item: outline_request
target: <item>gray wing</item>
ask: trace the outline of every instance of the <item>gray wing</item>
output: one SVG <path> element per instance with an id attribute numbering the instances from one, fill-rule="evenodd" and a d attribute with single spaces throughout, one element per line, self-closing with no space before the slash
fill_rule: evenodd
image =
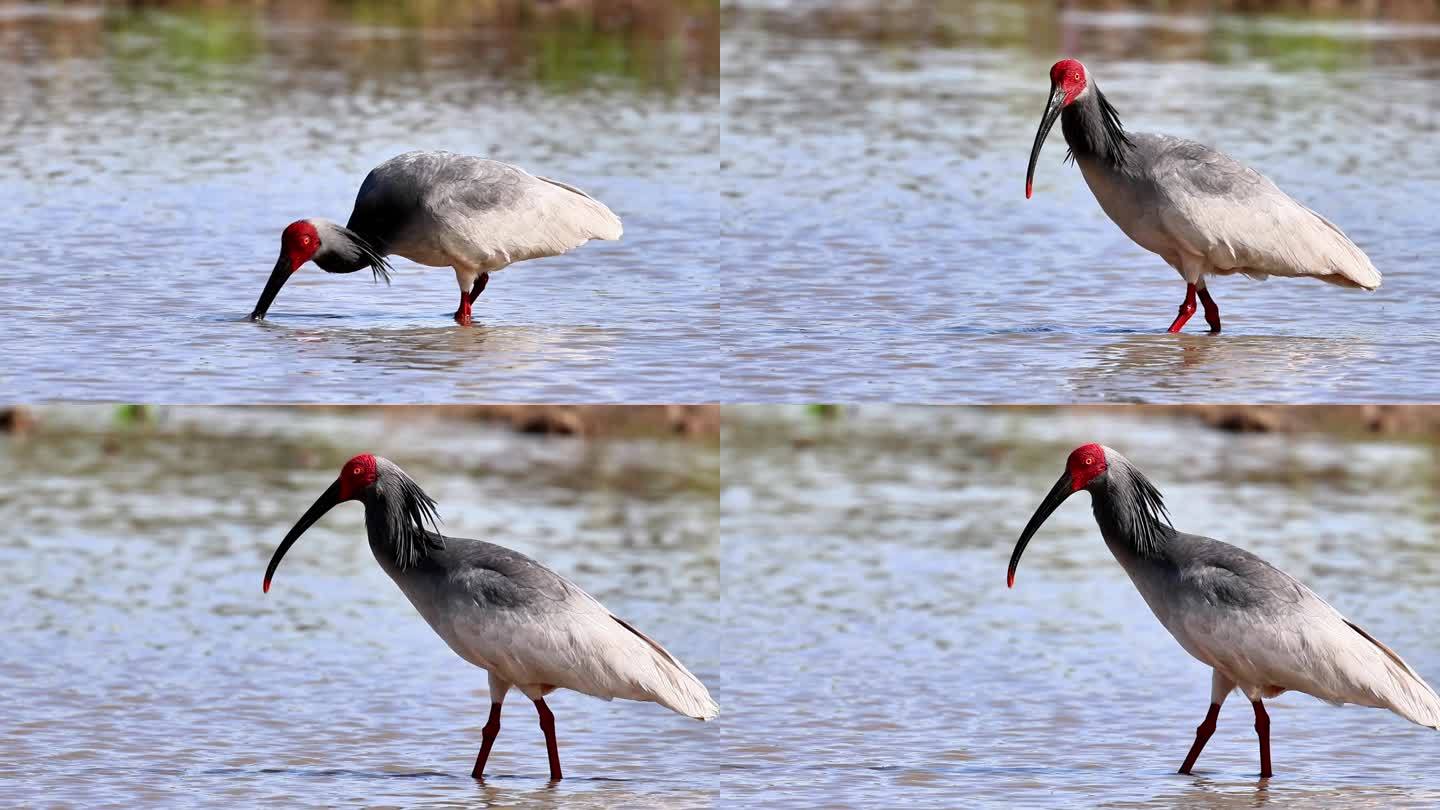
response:
<path id="1" fill-rule="evenodd" d="M 1293 611 L 1314 594 L 1300 582 L 1252 553 L 1226 543 L 1201 536 L 1180 534 L 1175 539 L 1177 558 L 1184 561 L 1177 566 L 1181 585 L 1191 588 L 1214 610 L 1261 610 L 1273 612 Z"/>
<path id="2" fill-rule="evenodd" d="M 469 594 L 480 607 L 542 614 L 584 612 L 606 610 L 590 595 L 568 580 L 532 558 L 502 546 L 482 541 L 462 538 L 445 538 L 445 548 L 432 556 L 448 573 L 448 577 L 457 592 Z"/>
<path id="3" fill-rule="evenodd" d="M 1265 175 L 1206 145 L 1167 136 L 1137 134 L 1133 138 L 1158 191 L 1157 214 L 1162 226 L 1190 251 L 1203 257 L 1219 274 L 1241 273 L 1260 278 L 1270 275 L 1312 277 L 1338 285 L 1375 289 L 1382 279 L 1366 255 L 1334 224 L 1284 193 Z"/>
<path id="4" fill-rule="evenodd" d="M 506 164 L 471 156 L 436 150 L 422 150 L 405 153 L 381 163 L 367 175 L 358 192 L 347 227 L 360 233 L 372 242 L 391 248 L 415 237 L 416 232 L 443 227 L 447 221 L 462 220 L 477 213 L 511 204 L 520 196 L 524 172 Z"/>

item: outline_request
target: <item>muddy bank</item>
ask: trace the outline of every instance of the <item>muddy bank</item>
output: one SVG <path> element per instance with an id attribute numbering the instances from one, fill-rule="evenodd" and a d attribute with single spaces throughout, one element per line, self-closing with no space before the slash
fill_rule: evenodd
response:
<path id="1" fill-rule="evenodd" d="M 718 439 L 722 409 L 717 405 L 647 405 L 641 406 L 536 404 L 532 405 L 491 405 L 422 407 L 400 406 L 399 410 L 418 410 L 448 417 L 502 423 L 521 433 L 594 437 L 625 437 L 671 435 L 705 439 Z"/>
<path id="2" fill-rule="evenodd" d="M 1317 432 L 1369 434 L 1421 439 L 1440 439 L 1440 407 L 1427 405 L 1390 405 L 1298 406 L 1220 405 L 1205 404 L 1185 406 L 1140 406 L 1140 412 L 1195 419 L 1217 429 L 1233 432 L 1302 433 Z"/>
<path id="3" fill-rule="evenodd" d="M 520 433 L 577 436 L 592 438 L 635 438 L 673 436 L 702 440 L 718 440 L 721 414 L 719 405 L 654 405 L 636 406 L 535 404 L 530 405 L 365 406 L 313 406 L 327 411 L 379 413 L 388 418 L 411 420 L 470 420 L 503 424 Z M 0 433 L 25 434 L 44 417 L 44 409 L 13 407 L 0 410 Z M 122 405 L 109 412 L 117 424 L 143 424 L 156 418 L 156 409 L 150 406 Z"/>

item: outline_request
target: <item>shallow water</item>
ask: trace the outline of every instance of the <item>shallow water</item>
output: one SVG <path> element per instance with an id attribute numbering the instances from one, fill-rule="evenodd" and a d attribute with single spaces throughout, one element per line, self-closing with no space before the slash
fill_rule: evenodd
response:
<path id="1" fill-rule="evenodd" d="M 836 3 L 735 0 L 722 36 L 723 188 L 732 205 L 725 249 L 740 270 L 726 288 L 730 367 L 721 382 L 727 401 L 1345 401 L 1434 400 L 1440 393 L 1433 352 L 1440 295 L 1432 281 L 1430 255 L 1440 244 L 1431 213 L 1439 199 L 1440 19 L 1412 22 L 1208 14 L 1205 9 L 1171 15 L 1057 6 L 1042 2 Z M 1131 129 L 1183 135 L 1210 144 L 1264 171 L 1285 190 L 1341 225 L 1385 274 L 1382 289 L 1371 295 L 1304 280 L 1221 278 L 1213 286 L 1227 329 L 1211 338 L 1198 319 L 1180 337 L 1164 334 L 1185 291 L 1179 276 L 1159 259 L 1134 245 L 1103 215 L 1076 168 L 1061 164 L 1067 149 L 1057 126 L 1039 160 L 1034 199 L 1023 198 L 1025 164 L 1045 100 L 1049 64 L 1064 55 L 1082 57 Z"/>
<path id="2" fill-rule="evenodd" d="M 0 484 L 0 691 L 8 704 L 0 731 L 0 791 L 9 805 L 112 806 L 279 803 L 310 807 L 431 805 L 711 807 L 721 780 L 711 761 L 725 722 L 696 723 L 651 704 L 600 701 L 564 691 L 551 696 L 567 779 L 549 786 L 543 741 L 530 703 L 512 691 L 484 785 L 468 778 L 489 708 L 485 674 L 454 655 L 427 627 L 374 561 L 364 537 L 363 510 L 346 504 L 323 519 L 288 554 L 266 596 L 260 580 L 274 547 L 354 451 L 369 448 L 397 460 L 436 498 L 449 533 L 490 539 L 543 560 L 664 643 L 708 684 L 727 710 L 718 645 L 717 450 L 691 442 L 549 440 L 405 413 L 393 417 L 267 410 L 159 411 L 158 425 L 113 425 L 108 410 L 44 410 L 40 430 L 22 438 L 0 436 L 0 464 L 26 472 Z"/>
<path id="3" fill-rule="evenodd" d="M 504 400 L 509 401 L 691 401 L 717 371 L 710 341 L 720 322 L 708 277 L 721 203 L 713 184 L 718 148 L 716 17 L 688 3 L 619 31 L 561 18 L 515 29 L 463 20 L 468 4 L 426 4 L 409 13 L 399 4 L 314 2 L 257 15 L 249 9 L 86 10 L 47 4 L 0 4 L 0 221 L 4 221 L 7 359 L 0 378 L 7 400 L 102 399 L 175 402 Z M 345 222 L 361 179 L 378 162 L 412 148 L 443 148 L 501 159 L 579 186 L 611 206 L 626 223 L 623 241 L 591 243 L 567 255 L 515 265 L 495 277 L 476 307 L 477 328 L 461 331 L 449 319 L 459 294 L 453 271 L 399 261 L 392 286 L 374 285 L 366 274 L 330 276 L 309 265 L 281 292 L 265 324 L 246 321 L 274 263 L 281 230 L 294 219 L 318 215 Z"/>
<path id="4" fill-rule="evenodd" d="M 949 807 L 962 806 L 1251 807 L 1273 801 L 1287 806 L 1426 807 L 1440 801 L 1440 779 L 1432 766 L 1435 735 L 1385 711 L 1333 707 L 1294 693 L 1269 701 L 1276 777 L 1260 784 L 1252 713 L 1243 698 L 1231 697 L 1192 778 L 1175 774 L 1209 705 L 1210 670 L 1187 655 L 1157 622 L 1102 542 L 1083 495 L 1062 506 L 1030 544 L 1010 591 L 1004 573 L 1014 542 L 1077 444 L 1099 440 L 1125 452 L 1163 491 L 1177 527 L 1244 546 L 1298 577 L 1401 654 L 1432 682 L 1440 678 L 1440 647 L 1430 616 L 1440 574 L 1432 549 L 1440 518 L 1434 498 L 1440 455 L 1433 446 L 1217 432 L 1196 423 L 1095 412 L 1058 414 L 1043 410 L 861 408 L 826 422 L 804 411 L 745 406 L 726 408 L 721 554 L 730 647 L 746 653 L 730 665 L 728 727 L 746 733 L 735 745 L 726 796 L 771 807 Z"/>

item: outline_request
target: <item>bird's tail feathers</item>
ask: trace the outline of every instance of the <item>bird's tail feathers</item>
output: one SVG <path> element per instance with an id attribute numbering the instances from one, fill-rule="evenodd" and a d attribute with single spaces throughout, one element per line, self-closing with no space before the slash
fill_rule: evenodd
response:
<path id="1" fill-rule="evenodd" d="M 622 619 L 611 615 L 612 619 L 635 637 L 644 642 L 650 655 L 650 664 L 647 681 L 643 686 L 655 702 L 680 714 L 702 721 L 714 719 L 719 713 L 719 706 L 710 695 L 706 687 L 660 644 Z"/>
<path id="2" fill-rule="evenodd" d="M 584 191 L 572 185 L 544 177 L 538 178 L 575 196 L 567 197 L 568 206 L 572 212 L 583 213 L 577 223 L 582 225 L 588 232 L 586 239 L 619 240 L 623 234 L 623 228 L 620 218 L 605 205 Z"/>
<path id="3" fill-rule="evenodd" d="M 1388 678 L 1385 688 L 1376 691 L 1388 708 L 1411 722 L 1434 729 L 1440 730 L 1440 695 L 1394 651 L 1359 626 L 1347 620 L 1346 624 L 1366 639 L 1382 652 Z"/>
<path id="4" fill-rule="evenodd" d="M 1322 215 L 1306 207 L 1307 211 L 1327 227 L 1333 237 L 1334 249 L 1331 255 L 1345 256 L 1345 261 L 1333 263 L 1331 269 L 1333 274 L 1321 277 L 1321 279 L 1341 286 L 1355 287 L 1371 291 L 1380 288 L 1382 276 L 1367 256 L 1339 227 Z"/>

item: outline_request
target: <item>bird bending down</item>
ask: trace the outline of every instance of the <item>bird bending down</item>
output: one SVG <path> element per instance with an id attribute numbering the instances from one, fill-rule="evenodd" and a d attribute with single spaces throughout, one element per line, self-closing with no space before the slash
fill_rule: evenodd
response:
<path id="1" fill-rule="evenodd" d="M 309 260 L 328 273 L 349 273 L 369 268 L 375 279 L 389 282 L 391 269 L 385 257 L 396 254 L 422 265 L 453 267 L 460 289 L 460 301 L 453 318 L 461 325 L 472 324 L 472 305 L 486 287 L 490 275 L 518 261 L 562 254 L 592 239 L 615 240 L 622 236 L 622 222 L 604 205 L 576 187 L 534 175 L 507 163 L 442 151 L 414 151 L 389 159 L 372 170 L 362 183 L 346 226 L 319 217 L 292 222 L 283 232 L 280 255 L 250 317 L 260 321 L 289 277 Z"/>
<path id="2" fill-rule="evenodd" d="M 1198 296 L 1212 333 L 1221 331 L 1220 311 L 1207 287 L 1208 276 L 1242 274 L 1261 281 L 1269 276 L 1310 277 L 1341 286 L 1374 290 L 1380 286 L 1381 275 L 1366 256 L 1337 226 L 1284 193 L 1264 175 L 1205 145 L 1169 136 L 1125 131 L 1115 110 L 1078 60 L 1064 59 L 1051 67 L 1051 92 L 1030 154 L 1025 197 L 1031 197 L 1036 161 L 1054 121 L 1060 118 L 1069 153 L 1106 215 L 1136 244 L 1162 257 L 1186 282 L 1186 295 L 1168 332 L 1178 333 L 1194 313 Z"/>
<path id="3" fill-rule="evenodd" d="M 562 779 L 554 718 L 543 697 L 561 687 L 608 700 L 616 698 L 653 702 L 700 721 L 716 718 L 719 708 L 702 683 L 656 641 L 618 617 L 570 581 L 520 553 L 487 542 L 443 536 L 434 531 L 435 503 L 409 476 L 389 460 L 365 454 L 347 461 L 339 476 L 286 535 L 270 560 L 263 583 L 266 593 L 283 555 L 309 527 L 337 504 L 355 499 L 364 503 L 369 543 L 376 559 L 431 627 L 458 656 L 488 672 L 491 706 L 472 776 L 480 780 L 500 725 L 501 705 L 512 686 L 534 702 L 546 742 L 551 780 Z"/>
<path id="4" fill-rule="evenodd" d="M 1262 777 L 1271 777 L 1269 719 L 1262 701 L 1293 689 L 1336 705 L 1348 703 L 1387 709 L 1419 725 L 1440 729 L 1440 696 L 1395 652 L 1349 620 L 1303 584 L 1249 552 L 1217 540 L 1178 532 L 1170 524 L 1161 494 L 1147 478 L 1116 450 L 1090 443 L 1071 452 L 1064 472 L 1022 532 L 1009 562 L 1008 584 L 1013 587 L 1016 568 L 1030 538 L 1067 497 L 1083 489 L 1091 493 L 1094 514 L 1106 544 L 1157 618 L 1188 653 L 1213 669 L 1211 705 L 1179 772 L 1188 775 L 1216 726 L 1219 711 L 1229 693 L 1238 688 L 1253 703 Z"/>

